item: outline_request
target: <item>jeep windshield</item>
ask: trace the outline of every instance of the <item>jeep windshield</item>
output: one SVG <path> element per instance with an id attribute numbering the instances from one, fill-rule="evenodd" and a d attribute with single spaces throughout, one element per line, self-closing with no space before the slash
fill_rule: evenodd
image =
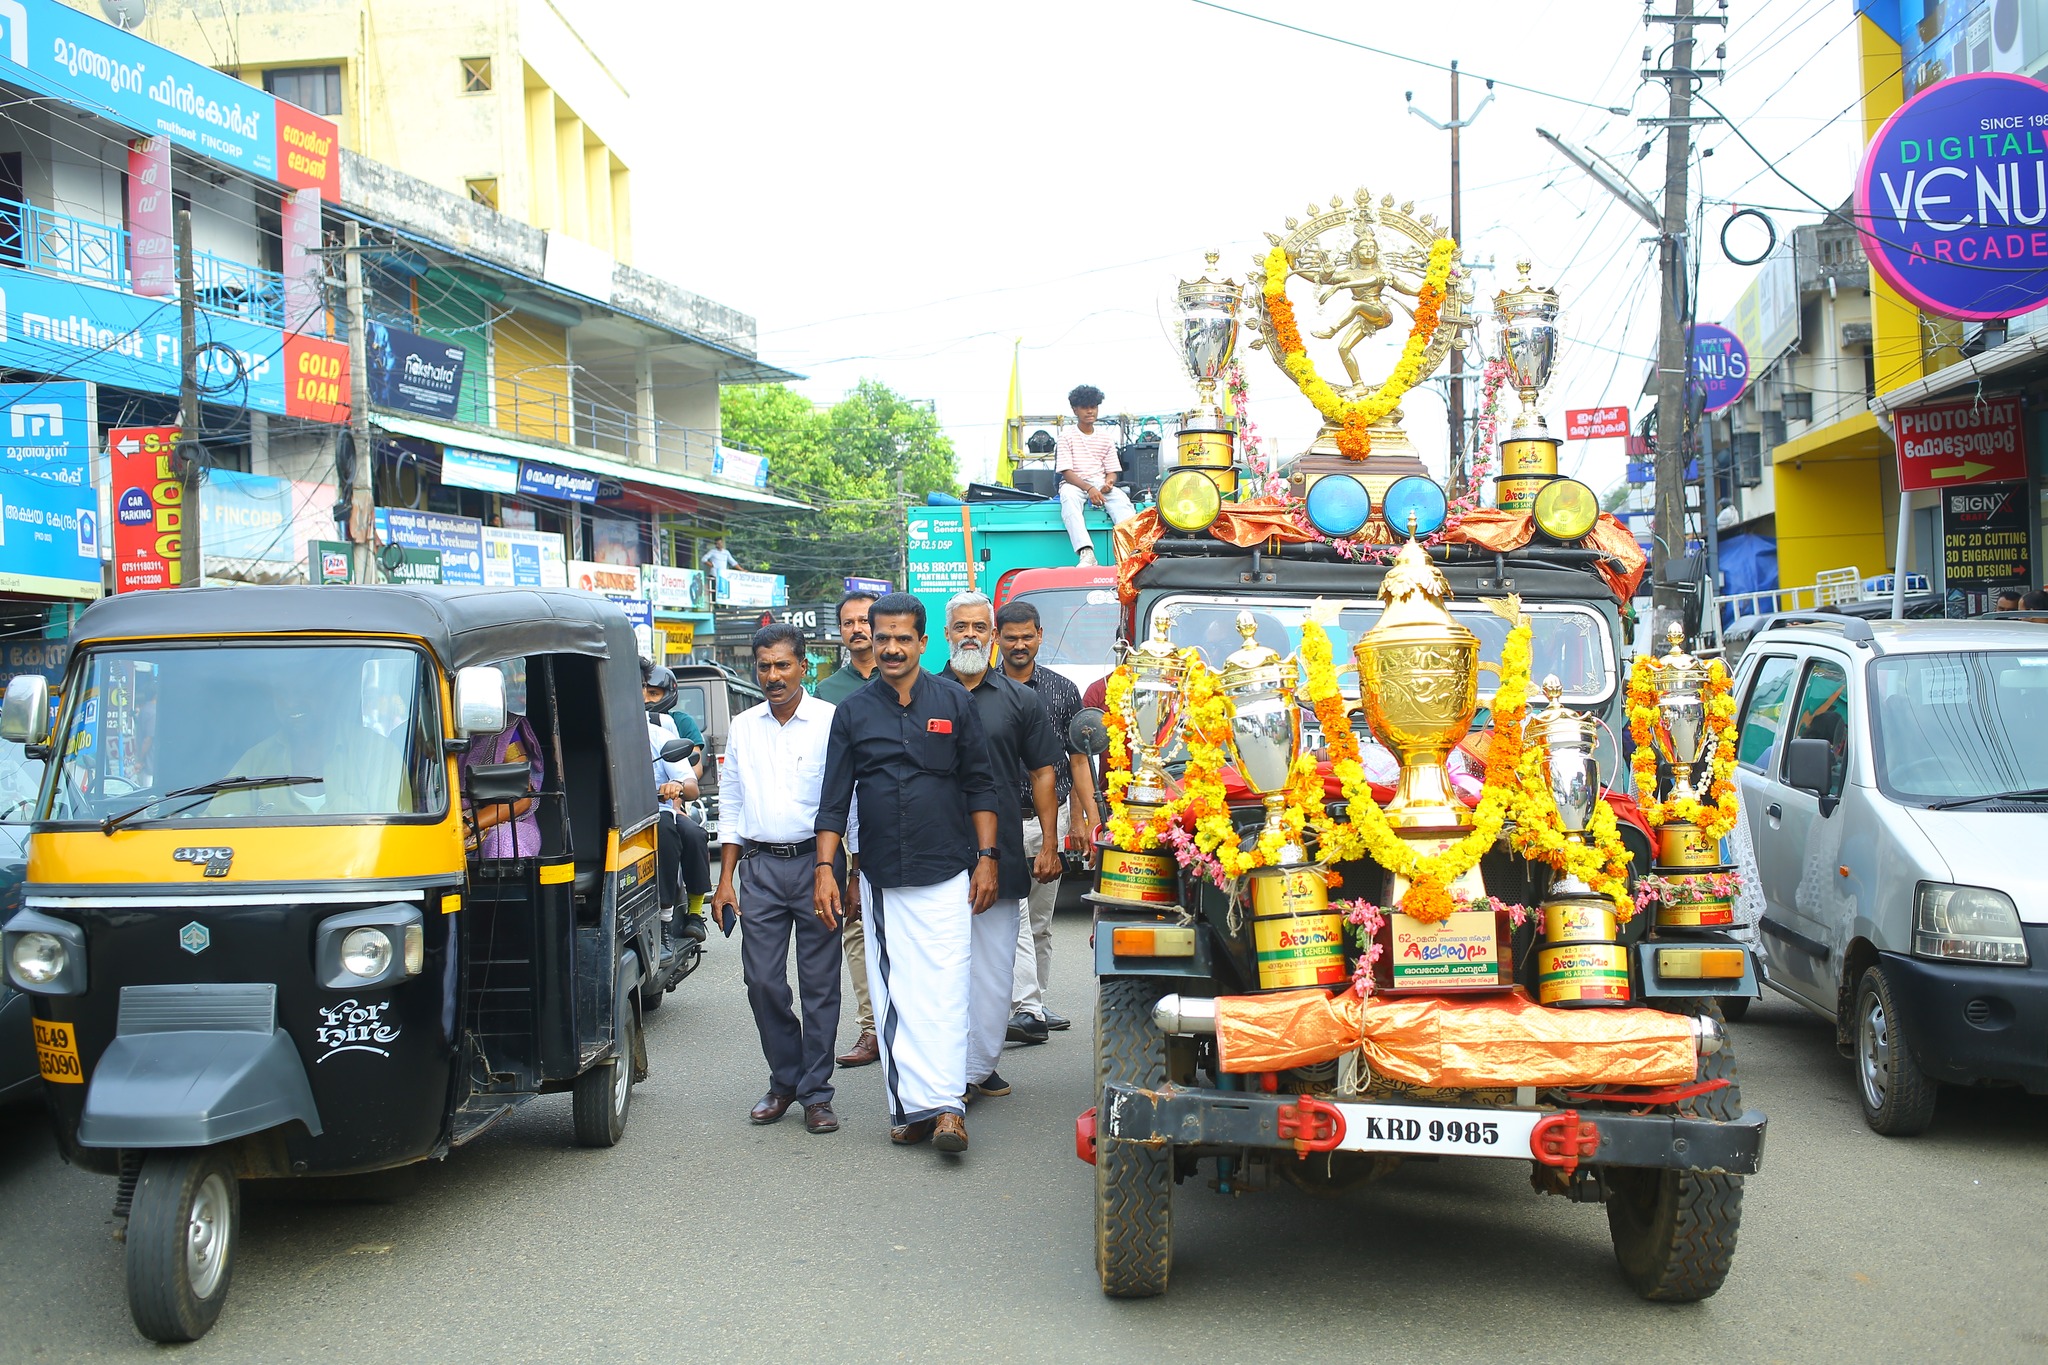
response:
<path id="1" fill-rule="evenodd" d="M 1171 637 L 1176 646 L 1196 646 L 1212 669 L 1221 670 L 1228 655 L 1242 646 L 1236 620 L 1239 611 L 1250 610 L 1257 626 L 1257 641 L 1286 657 L 1298 653 L 1301 630 L 1313 599 L 1174 594 L 1153 604 L 1151 624 L 1156 626 L 1162 610 L 1175 613 Z M 1523 603 L 1532 624 L 1532 683 L 1539 684 L 1546 675 L 1556 674 L 1564 686 L 1563 700 L 1580 705 L 1602 702 L 1613 694 L 1616 674 L 1608 621 L 1594 609 L 1572 603 Z M 1456 620 L 1480 638 L 1482 660 L 1497 668 L 1510 623 L 1479 602 L 1455 600 L 1448 604 Z M 1330 634 L 1334 662 L 1340 667 L 1353 661 L 1352 645 L 1377 622 L 1383 610 L 1377 601 L 1368 599 L 1343 607 Z M 1479 693 L 1486 698 L 1494 691 L 1493 672 L 1489 668 L 1480 678 Z M 1347 695 L 1357 696 L 1356 673 L 1345 673 L 1340 680 Z"/>
<path id="2" fill-rule="evenodd" d="M 311 822 L 338 819 L 432 815 L 445 809 L 445 768 L 429 688 L 433 675 L 418 650 L 396 645 L 209 645 L 94 649 L 69 680 L 36 817 L 48 822 L 140 825 L 230 819 Z"/>
<path id="3" fill-rule="evenodd" d="M 1967 809 L 1973 803 L 2003 799 L 2039 803 L 2048 784 L 2048 653 L 2010 652 L 1893 654 L 1869 665 L 1870 696 L 1879 783 L 1886 794 L 1898 800 Z"/>

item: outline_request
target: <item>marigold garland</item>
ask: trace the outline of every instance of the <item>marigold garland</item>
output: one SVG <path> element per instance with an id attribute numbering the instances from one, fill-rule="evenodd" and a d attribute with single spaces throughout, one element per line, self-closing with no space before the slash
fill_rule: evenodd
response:
<path id="1" fill-rule="evenodd" d="M 1131 821 L 1124 797 L 1133 779 L 1129 705 L 1134 675 L 1129 665 L 1120 665 L 1111 672 L 1105 686 L 1105 723 L 1110 739 L 1106 768 L 1106 789 L 1109 811 L 1106 826 L 1114 847 L 1128 851 L 1143 851 L 1157 846 L 1171 820 L 1171 803 L 1158 809 L 1139 826 Z"/>
<path id="2" fill-rule="evenodd" d="M 1631 762 L 1638 803 L 1648 823 L 1654 828 L 1670 823 L 1696 826 L 1707 840 L 1717 841 L 1730 832 L 1740 811 L 1734 775 L 1736 755 L 1735 712 L 1731 680 L 1721 659 L 1710 660 L 1701 689 L 1710 745 L 1704 757 L 1709 778 L 1703 798 L 1658 799 L 1658 759 L 1654 736 L 1660 694 L 1652 659 L 1639 655 L 1631 669 L 1627 693 L 1627 717 L 1635 748 Z"/>
<path id="3" fill-rule="evenodd" d="M 1612 903 L 1619 921 L 1626 923 L 1637 909 L 1628 884 L 1628 868 L 1633 856 L 1621 842 L 1617 818 L 1605 799 L 1595 801 L 1585 836 L 1575 840 L 1565 833 L 1548 774 L 1548 744 L 1540 725 L 1525 742 L 1518 764 L 1511 847 L 1530 860 L 1543 862 L 1562 877 L 1575 877 Z"/>
<path id="4" fill-rule="evenodd" d="M 1337 428 L 1336 441 L 1339 451 L 1352 460 L 1364 460 L 1371 451 L 1370 425 L 1384 419 L 1425 375 L 1423 359 L 1438 326 L 1458 249 L 1455 240 L 1445 236 L 1432 242 L 1408 337 L 1392 373 L 1371 395 L 1361 400 L 1345 400 L 1318 373 L 1304 346 L 1293 306 L 1284 289 L 1292 267 L 1284 247 L 1275 245 L 1265 259 L 1264 305 L 1279 363 L 1323 417 Z"/>
<path id="5" fill-rule="evenodd" d="M 1441 853 L 1424 856 L 1395 830 L 1372 797 L 1361 765 L 1338 768 L 1349 822 L 1332 825 L 1323 835 L 1322 856 L 1332 863 L 1366 857 L 1410 883 L 1398 909 L 1424 923 L 1445 920 L 1457 907 L 1449 890 L 1498 839 L 1515 793 L 1515 772 L 1520 756 L 1529 682 L 1531 630 L 1525 620 L 1518 620 L 1504 644 L 1482 795 L 1472 814 L 1473 829 Z M 1335 691 L 1334 671 L 1328 668 L 1330 645 L 1320 624 L 1311 619 L 1303 624 L 1303 655 L 1310 660 L 1311 699 L 1321 716 L 1329 692 Z M 1320 669 L 1312 662 L 1318 655 L 1324 663 Z"/>

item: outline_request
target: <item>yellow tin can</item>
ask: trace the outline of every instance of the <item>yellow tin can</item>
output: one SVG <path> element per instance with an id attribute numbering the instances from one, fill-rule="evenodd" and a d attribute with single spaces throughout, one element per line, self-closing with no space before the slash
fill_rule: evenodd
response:
<path id="1" fill-rule="evenodd" d="M 1613 942 L 1616 936 L 1617 924 L 1611 903 L 1603 899 L 1561 899 L 1543 904 L 1545 940 L 1553 944 L 1584 942 Z"/>
<path id="2" fill-rule="evenodd" d="M 1105 898 L 1137 903 L 1170 905 L 1178 902 L 1178 869 L 1172 855 L 1162 852 L 1133 852 L 1112 847 L 1102 847 L 1096 892 Z"/>
<path id="3" fill-rule="evenodd" d="M 1320 866 L 1262 870 L 1251 875 L 1252 926 L 1259 989 L 1272 990 L 1341 985 L 1348 980 L 1344 951 L 1343 917 L 1329 908 L 1326 882 Z"/>
<path id="4" fill-rule="evenodd" d="M 1178 433 L 1178 466 L 1184 468 L 1199 468 L 1209 473 L 1226 501 L 1237 492 L 1238 473 L 1234 465 L 1234 433 L 1227 431 L 1197 430 L 1183 430 Z"/>
<path id="5" fill-rule="evenodd" d="M 1616 943 L 1578 943 L 1542 946 L 1538 951 L 1538 1000 L 1545 1006 L 1566 1007 L 1624 1005 L 1631 1000 L 1626 948 Z"/>
<path id="6" fill-rule="evenodd" d="M 1706 838 L 1695 825 L 1667 823 L 1657 831 L 1657 865 L 1661 867 L 1695 869 L 1721 867 L 1719 841 Z"/>
<path id="7" fill-rule="evenodd" d="M 1497 508 L 1504 511 L 1531 511 L 1540 490 L 1559 476 L 1553 474 L 1527 474 L 1497 477 L 1495 483 Z"/>
<path id="8" fill-rule="evenodd" d="M 1500 448 L 1500 474 L 1504 476 L 1541 474 L 1555 476 L 1558 472 L 1558 441 L 1554 438 L 1532 438 L 1504 442 Z"/>

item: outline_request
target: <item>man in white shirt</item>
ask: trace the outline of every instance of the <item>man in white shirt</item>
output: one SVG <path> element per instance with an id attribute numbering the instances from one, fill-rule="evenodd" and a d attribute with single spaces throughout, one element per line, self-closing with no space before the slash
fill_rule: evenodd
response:
<path id="1" fill-rule="evenodd" d="M 736 564 L 735 557 L 727 550 L 724 536 L 720 536 L 715 541 L 713 547 L 705 552 L 701 561 L 707 573 L 714 583 L 720 576 L 730 572 Z"/>
<path id="2" fill-rule="evenodd" d="M 768 1091 L 749 1114 L 755 1125 L 778 1121 L 793 1103 L 802 1103 L 806 1130 L 824 1134 L 838 1129 L 830 1080 L 840 1016 L 841 942 L 839 927 L 814 914 L 815 825 L 835 707 L 805 692 L 806 640 L 793 625 L 765 625 L 751 637 L 756 676 L 767 699 L 731 721 L 720 781 L 721 878 L 712 900 L 714 915 L 741 917 L 743 977 L 770 1073 Z M 792 933 L 795 939 L 802 1022 L 792 1008 L 788 963 Z"/>
<path id="3" fill-rule="evenodd" d="M 1113 526 L 1135 515 L 1130 499 L 1116 481 L 1121 469 L 1115 434 L 1095 427 L 1104 394 L 1092 385 L 1081 385 L 1071 391 L 1068 398 L 1078 425 L 1063 431 L 1056 441 L 1055 469 L 1058 474 L 1061 516 L 1080 566 L 1094 566 L 1097 562 L 1086 520 L 1086 507 L 1091 506 L 1105 510 Z"/>

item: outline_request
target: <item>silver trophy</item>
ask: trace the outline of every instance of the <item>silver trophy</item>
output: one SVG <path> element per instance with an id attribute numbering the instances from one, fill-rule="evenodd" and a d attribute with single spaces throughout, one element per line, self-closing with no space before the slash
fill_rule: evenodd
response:
<path id="1" fill-rule="evenodd" d="M 1244 646 L 1228 657 L 1218 688 L 1232 703 L 1231 732 L 1238 769 L 1247 787 L 1262 798 L 1267 814 L 1265 829 L 1281 832 L 1289 777 L 1301 744 L 1301 712 L 1295 695 L 1296 663 L 1256 641 L 1257 624 L 1251 612 L 1242 610 L 1236 621 Z M 1277 860 L 1282 865 L 1302 862 L 1305 853 L 1297 844 L 1284 843 Z"/>
<path id="2" fill-rule="evenodd" d="M 1126 804 L 1148 808 L 1164 804 L 1168 797 L 1162 750 L 1171 743 L 1180 721 L 1185 669 L 1170 640 L 1172 615 L 1163 611 L 1155 619 L 1152 635 L 1125 657 L 1133 678 L 1128 703 L 1132 732 L 1132 780 Z"/>
<path id="3" fill-rule="evenodd" d="M 1670 652 L 1655 661 L 1654 674 L 1659 692 L 1654 738 L 1661 757 L 1672 767 L 1671 799 L 1699 799 L 1692 774 L 1705 755 L 1708 730 L 1703 690 L 1709 666 L 1683 651 L 1683 628 L 1674 621 L 1667 629 Z"/>
<path id="4" fill-rule="evenodd" d="M 1216 391 L 1232 360 L 1239 335 L 1238 311 L 1243 297 L 1235 281 L 1212 279 L 1219 263 L 1219 253 L 1207 253 L 1205 274 L 1196 282 L 1181 282 L 1176 295 L 1181 319 L 1179 341 L 1183 360 L 1198 390 L 1199 413 L 1221 417 Z"/>
<path id="5" fill-rule="evenodd" d="M 1562 684 L 1554 674 L 1544 678 L 1543 691 L 1550 705 L 1530 722 L 1545 742 L 1548 759 L 1546 775 L 1567 841 L 1581 844 L 1602 790 L 1597 755 L 1598 727 L 1596 719 L 1561 705 Z M 1592 891 L 1580 878 L 1565 876 L 1553 883 L 1552 894 L 1585 895 Z"/>
<path id="6" fill-rule="evenodd" d="M 1553 290 L 1535 287 L 1530 280 L 1531 262 L 1519 260 L 1517 288 L 1500 292 L 1495 299 L 1496 332 L 1500 358 L 1508 364 L 1511 380 L 1523 402 L 1511 426 L 1508 440 L 1547 437 L 1547 427 L 1536 407 L 1537 394 L 1548 384 L 1555 362 L 1558 338 L 1558 294 Z"/>

